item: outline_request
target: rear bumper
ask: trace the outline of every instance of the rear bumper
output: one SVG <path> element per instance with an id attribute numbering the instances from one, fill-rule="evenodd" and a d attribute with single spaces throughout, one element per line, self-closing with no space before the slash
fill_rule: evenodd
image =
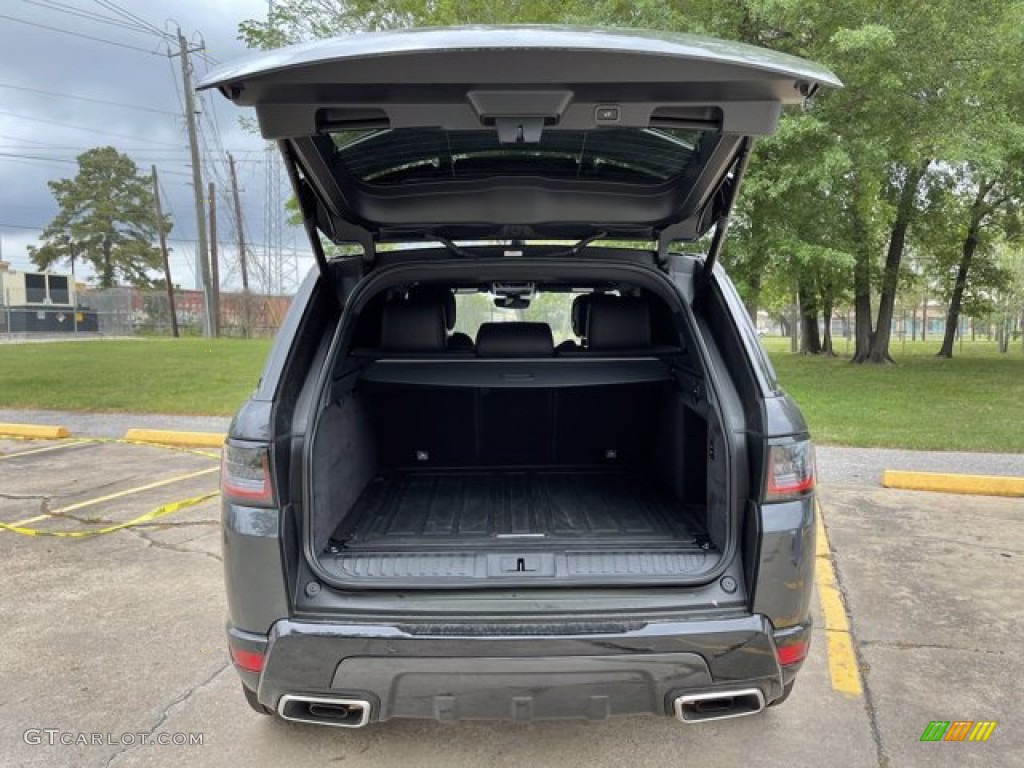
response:
<path id="1" fill-rule="evenodd" d="M 688 694 L 756 688 L 767 703 L 783 695 L 783 670 L 778 666 L 770 622 L 758 615 L 731 619 L 652 623 L 593 634 L 540 634 L 536 627 L 518 628 L 521 634 L 476 635 L 471 624 L 422 627 L 387 625 L 348 625 L 279 621 L 266 639 L 263 673 L 241 672 L 245 684 L 257 690 L 260 703 L 277 711 L 283 696 L 332 697 L 368 702 L 370 723 L 398 717 L 443 720 L 504 719 L 522 722 L 560 718 L 602 719 L 614 715 L 672 715 L 676 698 Z M 260 637 L 229 630 L 232 644 L 245 640 L 254 649 Z"/>

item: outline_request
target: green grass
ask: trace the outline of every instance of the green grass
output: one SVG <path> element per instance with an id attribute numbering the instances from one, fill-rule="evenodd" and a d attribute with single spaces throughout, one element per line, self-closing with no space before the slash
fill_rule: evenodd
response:
<path id="1" fill-rule="evenodd" d="M 1024 452 L 1024 355 L 1018 340 L 1007 354 L 999 354 L 993 342 L 967 342 L 955 349 L 952 361 L 934 357 L 940 342 L 894 342 L 890 349 L 897 364 L 888 366 L 854 365 L 843 354 L 845 343 L 838 339 L 835 345 L 839 358 L 826 359 L 790 354 L 787 339 L 766 339 L 766 345 L 783 387 L 800 405 L 818 443 L 944 450 Z"/>
<path id="2" fill-rule="evenodd" d="M 96 411 L 157 412 L 161 413 L 231 415 L 256 386 L 270 344 L 267 340 L 203 339 L 164 339 L 111 340 L 5 345 L 0 346 L 0 407 Z"/>
<path id="3" fill-rule="evenodd" d="M 930 449 L 1024 452 L 1024 357 L 1019 340 L 1008 355 L 999 355 L 993 342 L 965 343 L 952 361 L 934 358 L 939 342 L 892 344 L 897 366 L 852 366 L 846 357 L 823 359 L 790 354 L 786 339 L 765 339 L 783 387 L 799 402 L 819 443 Z M 270 344 L 264 340 L 147 339 L 127 341 L 67 342 L 0 346 L 0 407 L 230 415 L 254 387 Z M 838 340 L 835 348 L 842 354 L 845 342 Z"/>

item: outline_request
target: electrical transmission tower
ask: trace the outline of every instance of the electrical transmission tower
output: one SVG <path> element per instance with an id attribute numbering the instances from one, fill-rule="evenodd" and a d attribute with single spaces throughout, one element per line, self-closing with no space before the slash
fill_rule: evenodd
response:
<path id="1" fill-rule="evenodd" d="M 266 172 L 266 188 L 264 218 L 266 227 L 263 258 L 265 267 L 264 272 L 268 280 L 267 293 L 278 295 L 286 291 L 285 258 L 283 250 L 284 228 L 283 210 L 286 199 L 281 170 L 282 161 L 275 146 L 271 143 L 267 149 L 265 166 Z"/>

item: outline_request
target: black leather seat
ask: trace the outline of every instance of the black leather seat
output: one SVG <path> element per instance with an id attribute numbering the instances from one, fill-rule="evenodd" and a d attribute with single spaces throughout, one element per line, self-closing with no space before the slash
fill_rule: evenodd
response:
<path id="1" fill-rule="evenodd" d="M 635 297 L 621 297 L 610 295 L 593 295 L 587 315 L 587 351 L 592 354 L 650 354 L 652 350 L 652 337 L 650 307 L 646 299 Z"/>
<path id="2" fill-rule="evenodd" d="M 447 346 L 443 304 L 431 299 L 420 298 L 418 299 L 392 300 L 385 303 L 382 314 L 380 346 L 385 352 L 425 353 L 444 352 Z"/>
<path id="3" fill-rule="evenodd" d="M 581 341 L 567 340 L 560 343 L 556 348 L 556 354 L 561 355 L 567 353 L 571 355 L 583 348 L 587 334 L 587 323 L 590 303 L 594 294 L 583 294 L 574 299 L 571 306 L 571 323 L 573 332 Z"/>
<path id="4" fill-rule="evenodd" d="M 462 332 L 453 332 L 456 321 L 456 304 L 454 292 L 446 287 L 438 285 L 420 285 L 410 288 L 408 296 L 410 300 L 436 301 L 441 304 L 444 316 L 444 325 L 447 333 L 446 344 L 449 349 L 455 351 L 473 351 L 474 347 L 472 339 L 466 334 Z"/>
<path id="5" fill-rule="evenodd" d="M 528 358 L 551 357 L 554 351 L 553 338 L 549 324 L 538 322 L 489 322 L 481 324 L 477 334 L 476 351 L 478 357 L 495 358 Z"/>

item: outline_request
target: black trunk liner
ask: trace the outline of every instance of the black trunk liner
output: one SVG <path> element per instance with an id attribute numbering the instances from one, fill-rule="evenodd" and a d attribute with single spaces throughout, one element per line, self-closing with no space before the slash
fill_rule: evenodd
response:
<path id="1" fill-rule="evenodd" d="M 522 549 L 572 545 L 621 547 L 643 545 L 695 548 L 705 535 L 694 513 L 646 475 L 628 472 L 525 470 L 477 471 L 449 471 L 439 472 L 392 472 L 372 480 L 332 536 L 332 545 L 348 549 L 401 551 L 482 546 L 488 549 Z"/>
<path id="2" fill-rule="evenodd" d="M 719 553 L 709 545 L 699 520 L 703 510 L 683 505 L 646 474 L 611 471 L 504 470 L 395 471 L 372 480 L 342 522 L 319 559 L 322 566 L 339 580 L 357 588 L 452 588 L 456 587 L 674 584 L 701 577 L 718 563 Z"/>

